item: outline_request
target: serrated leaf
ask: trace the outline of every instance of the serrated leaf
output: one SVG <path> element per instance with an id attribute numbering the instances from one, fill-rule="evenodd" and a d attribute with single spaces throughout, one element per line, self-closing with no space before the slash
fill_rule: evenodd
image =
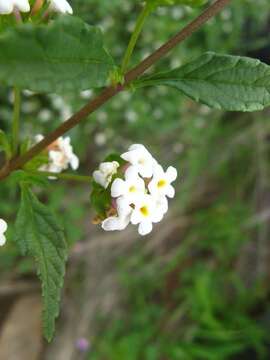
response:
<path id="1" fill-rule="evenodd" d="M 217 54 L 209 52 L 187 64 L 171 71 L 143 78 L 137 82 L 138 87 L 154 85 L 165 85 L 173 87 L 179 90 L 194 100 L 205 104 L 213 108 L 231 111 L 252 111 L 261 110 L 270 104 L 270 66 L 263 63 L 256 59 L 244 57 Z"/>
<path id="2" fill-rule="evenodd" d="M 29 185 L 34 185 L 42 187 L 46 187 L 49 186 L 49 182 L 48 179 L 43 176 L 36 173 L 27 172 L 23 170 L 18 170 L 13 172 L 12 172 L 9 178 L 14 184 L 14 185 L 22 182 L 25 183 L 27 183 Z"/>
<path id="3" fill-rule="evenodd" d="M 109 74 L 113 67 L 113 61 L 111 57 L 105 50 L 103 46 L 103 38 L 101 32 L 97 27 L 88 25 L 80 19 L 73 16 L 66 15 L 62 15 L 47 25 L 41 25 L 25 24 L 10 28 L 0 34 L 0 80 L 7 85 L 17 86 L 39 92 L 57 92 L 79 90 L 83 90 L 95 87 L 101 87 L 105 85 Z"/>
<path id="4" fill-rule="evenodd" d="M 44 205 L 38 200 L 26 184 L 21 184 L 21 203 L 15 225 L 15 235 L 14 239 L 19 246 L 23 254 L 29 254 L 34 257 L 37 264 L 38 273 L 42 283 L 43 307 L 43 319 L 44 335 L 49 342 L 52 339 L 55 327 L 55 320 L 59 313 L 59 306 L 61 290 L 63 285 L 63 281 L 65 270 L 65 264 L 67 256 L 67 248 L 63 229 L 58 224 L 53 213 Z"/>

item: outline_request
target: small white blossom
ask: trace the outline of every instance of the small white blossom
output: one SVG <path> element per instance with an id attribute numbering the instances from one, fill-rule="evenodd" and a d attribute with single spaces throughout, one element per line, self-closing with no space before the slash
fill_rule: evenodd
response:
<path id="1" fill-rule="evenodd" d="M 61 137 L 56 141 L 55 145 L 55 149 L 50 150 L 49 153 L 49 157 L 52 162 L 56 168 L 58 168 L 59 172 L 65 170 L 70 166 L 73 170 L 77 170 L 79 166 L 79 161 L 78 157 L 74 154 L 72 145 L 70 143 L 70 137 Z"/>
<path id="2" fill-rule="evenodd" d="M 143 145 L 139 144 L 133 144 L 129 149 L 129 151 L 121 155 L 122 158 L 126 161 L 134 165 L 138 168 L 138 173 L 143 177 L 148 178 L 152 177 L 154 165 L 156 164 L 156 161 L 149 152 Z"/>
<path id="3" fill-rule="evenodd" d="M 0 246 L 3 246 L 6 242 L 6 238 L 4 234 L 7 230 L 8 226 L 6 222 L 2 219 L 0 219 Z"/>
<path id="4" fill-rule="evenodd" d="M 145 193 L 145 184 L 142 178 L 140 177 L 139 177 L 137 168 L 134 166 L 129 166 L 125 173 L 125 180 L 118 178 L 116 178 L 112 184 L 111 191 L 111 195 L 114 199 L 120 196 L 124 196 L 130 204 L 134 202 L 138 196 Z"/>
<path id="5" fill-rule="evenodd" d="M 73 170 L 77 170 L 79 166 L 79 161 L 78 157 L 74 154 L 72 145 L 70 143 L 70 137 L 60 137 L 52 144 L 48 148 L 48 160 L 49 160 L 48 164 L 42 166 L 39 170 L 52 172 L 59 173 L 66 169 L 70 166 Z M 44 138 L 43 135 L 35 135 L 35 141 L 38 142 Z"/>
<path id="6" fill-rule="evenodd" d="M 155 166 L 153 177 L 151 181 L 148 186 L 151 195 L 156 196 L 154 197 L 167 196 L 170 198 L 173 198 L 175 194 L 175 191 L 171 183 L 176 180 L 177 176 L 177 171 L 174 167 L 170 166 L 165 173 L 161 165 L 156 165 L 158 166 Z"/>
<path id="7" fill-rule="evenodd" d="M 164 216 L 167 213 L 168 209 L 168 201 L 166 197 L 164 196 L 159 196 L 161 197 L 153 198 L 154 199 L 155 205 L 158 211 L 162 213 Z"/>
<path id="8" fill-rule="evenodd" d="M 69 3 L 65 0 L 49 0 L 50 4 L 49 9 L 56 12 L 62 13 L 73 14 L 73 10 Z"/>
<path id="9" fill-rule="evenodd" d="M 123 230 L 127 227 L 130 222 L 130 218 L 132 210 L 130 206 L 128 201 L 123 197 L 119 197 L 116 202 L 117 206 L 117 215 L 115 216 L 110 217 L 106 219 L 102 222 L 102 228 L 106 231 L 112 231 Z"/>
<path id="10" fill-rule="evenodd" d="M 138 230 L 139 234 L 143 236 L 148 234 L 152 231 L 153 227 L 152 223 L 157 223 L 161 221 L 164 215 L 160 208 L 156 207 L 155 199 L 150 195 L 146 194 L 138 198 L 135 204 L 134 210 L 132 211 L 131 218 L 131 222 L 134 226 L 139 224 Z"/>
<path id="11" fill-rule="evenodd" d="M 113 175 L 115 175 L 119 166 L 119 163 L 116 161 L 112 161 L 114 162 L 104 162 L 100 164 L 99 169 L 99 170 L 94 171 L 93 176 L 93 177 L 95 181 L 106 189 L 110 183 L 112 179 Z"/>
<path id="12" fill-rule="evenodd" d="M 0 0 L 0 14 L 7 15 L 7 14 L 11 14 L 14 10 L 16 7 L 19 11 L 24 12 L 29 12 L 30 10 L 29 0 Z"/>

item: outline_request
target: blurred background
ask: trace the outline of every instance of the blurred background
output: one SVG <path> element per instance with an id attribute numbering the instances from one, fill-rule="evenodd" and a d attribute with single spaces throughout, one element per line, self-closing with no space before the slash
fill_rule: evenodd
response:
<path id="1" fill-rule="evenodd" d="M 157 87 L 122 93 L 70 133 L 75 151 L 81 159 L 80 173 L 89 175 L 109 152 L 124 152 L 131 143 L 144 143 L 164 166 L 173 164 L 181 174 L 176 184 L 177 196 L 170 204 L 170 210 L 165 220 L 156 226 L 152 235 L 140 239 L 133 228 L 120 233 L 105 233 L 91 223 L 93 216 L 89 201 L 89 187 L 78 183 L 54 181 L 46 192 L 37 189 L 40 198 L 49 203 L 58 214 L 66 228 L 70 252 L 60 314 L 55 338 L 50 345 L 43 341 L 41 331 L 41 306 L 40 289 L 32 259 L 22 258 L 12 241 L 0 250 L 0 360 L 181 360 L 270 359 L 270 195 L 269 170 L 270 109 L 255 113 L 224 113 L 193 102 L 172 89 Z M 235 0 L 222 13 L 174 50 L 156 69 L 174 68 L 207 51 L 245 55 L 270 63 L 270 0 Z M 106 46 L 119 63 L 140 10 L 139 0 L 78 0 L 72 2 L 74 12 L 91 24 L 99 25 L 105 34 Z M 23 98 L 22 117 L 23 121 L 22 138 L 52 130 L 95 95 L 91 90 L 76 94 L 54 94 L 46 96 L 24 91 Z M 161 8 L 149 18 L 133 59 L 135 64 L 165 41 L 200 12 L 176 5 L 169 8 Z M 6 182 L 0 186 L 0 215 L 12 225 L 18 206 L 19 193 Z M 12 111 L 12 91 L 0 86 L 0 127 L 8 132 Z"/>

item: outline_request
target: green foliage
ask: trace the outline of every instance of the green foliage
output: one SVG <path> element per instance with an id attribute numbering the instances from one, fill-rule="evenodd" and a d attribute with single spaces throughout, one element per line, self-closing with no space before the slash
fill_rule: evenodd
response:
<path id="1" fill-rule="evenodd" d="M 14 239 L 20 248 L 23 255 L 28 254 L 34 257 L 37 264 L 38 273 L 42 283 L 42 291 L 44 307 L 43 312 L 43 316 L 44 334 L 49 342 L 52 338 L 55 327 L 55 319 L 59 313 L 59 306 L 61 289 L 63 285 L 63 279 L 65 271 L 65 264 L 67 256 L 67 248 L 63 229 L 58 223 L 53 213 L 37 199 L 26 184 L 22 182 L 21 187 L 21 203 L 15 225 L 15 234 Z"/>
<path id="2" fill-rule="evenodd" d="M 46 187 L 47 187 L 49 183 L 48 179 L 44 178 L 44 176 L 43 176 L 29 172 L 25 172 L 24 170 L 16 170 L 18 171 L 14 171 L 10 176 L 10 180 L 13 186 L 15 186 L 20 183 L 22 182 L 29 185 L 34 185 L 45 188 Z"/>
<path id="3" fill-rule="evenodd" d="M 138 81 L 138 86 L 161 85 L 165 85 L 173 87 L 179 90 L 196 101 L 201 102 L 213 108 L 231 111 L 252 111 L 261 110 L 270 105 L 270 67 L 258 60 L 245 57 L 222 55 L 210 52 L 205 54 L 185 65 L 169 72 L 153 75 Z"/>
<path id="4" fill-rule="evenodd" d="M 110 188 L 106 189 L 94 181 L 92 181 L 92 189 L 90 197 L 91 207 L 94 209 L 98 216 L 102 217 L 100 218 L 104 218 L 106 217 L 106 213 L 111 207 L 111 199 Z"/>
<path id="5" fill-rule="evenodd" d="M 165 6 L 182 5 L 186 5 L 191 7 L 195 7 L 200 6 L 206 3 L 209 0 L 149 0 L 147 1 L 155 6 Z"/>
<path id="6" fill-rule="evenodd" d="M 1 129 L 0 131 L 0 150 L 3 150 L 8 160 L 9 158 L 10 160 L 12 153 L 12 151 L 10 141 L 6 133 L 4 133 Z"/>
<path id="7" fill-rule="evenodd" d="M 0 58 L 0 80 L 7 85 L 13 85 L 39 92 L 57 92 L 78 90 L 82 90 L 97 87 L 101 87 L 105 85 L 110 71 L 113 66 L 113 60 L 104 49 L 102 35 L 100 31 L 97 27 L 88 25 L 78 18 L 66 15 L 58 18 L 47 25 L 38 25 L 26 24 L 8 29 L 0 34 L 0 45 L 1 49 Z"/>
<path id="8" fill-rule="evenodd" d="M 122 286 L 127 290 L 126 312 L 123 317 L 119 314 L 107 328 L 107 332 L 95 340 L 94 351 L 89 358 L 109 360 L 122 358 L 129 360 L 160 360 L 164 359 L 177 360 L 181 359 L 190 360 L 227 360 L 233 358 L 241 358 L 244 350 L 254 351 L 257 359 L 266 359 L 266 344 L 268 329 L 259 320 L 251 316 L 257 303 L 265 299 L 266 295 L 259 286 L 247 288 L 231 267 L 232 262 L 241 249 L 243 242 L 249 240 L 241 231 L 241 222 L 245 217 L 245 203 L 230 207 L 232 214 L 225 212 L 220 215 L 216 214 L 216 209 L 202 209 L 197 220 L 193 225 L 191 233 L 185 238 L 167 266 L 157 260 L 142 255 L 142 249 L 136 249 L 136 255 L 125 260 L 121 259 Z M 235 215 L 242 212 L 237 225 Z M 229 206 L 230 201 L 223 203 L 223 207 Z"/>
<path id="9" fill-rule="evenodd" d="M 192 221 L 191 233 L 187 235 L 172 234 L 166 243 L 153 256 L 142 257 L 141 244 L 136 247 L 135 258 L 128 259 L 136 265 L 131 267 L 129 263 L 122 267 L 128 296 L 123 316 L 112 324 L 106 319 L 100 338 L 96 339 L 91 359 L 158 360 L 162 359 L 179 360 L 243 358 L 241 350 L 254 351 L 254 358 L 264 359 L 262 349 L 267 333 L 261 320 L 267 319 L 253 310 L 268 305 L 264 298 L 260 303 L 257 288 L 246 289 L 241 279 L 236 282 L 234 264 L 241 253 L 241 245 L 250 239 L 243 227 L 249 216 L 254 189 L 251 185 L 258 170 L 253 136 L 253 117 L 248 114 L 224 114 L 193 103 L 168 87 L 158 87 L 123 93 L 91 116 L 92 121 L 86 122 L 72 132 L 72 141 L 80 155 L 82 171 L 89 172 L 90 154 L 92 163 L 104 158 L 109 148 L 122 150 L 133 141 L 149 144 L 166 163 L 170 160 L 178 164 L 184 178 L 179 185 L 180 201 L 173 203 Z M 269 0 L 248 1 L 244 7 L 242 0 L 234 0 L 228 8 L 175 50 L 160 64 L 161 68 L 175 68 L 208 49 L 245 55 L 252 51 L 252 56 L 258 57 L 258 51 L 268 43 L 266 28 L 269 12 Z M 128 30 L 138 11 L 138 2 L 131 0 L 100 1 L 94 0 L 78 0 L 72 5 L 89 24 L 100 24 L 106 32 L 106 45 L 112 51 L 119 64 L 130 34 Z M 85 98 L 78 93 L 78 97 L 65 94 L 63 98 L 43 95 L 23 95 L 22 120 L 22 135 L 45 133 L 55 128 L 66 117 L 66 113 L 85 105 Z M 56 211 L 67 229 L 69 244 L 83 238 L 84 221 L 88 222 L 89 210 L 88 189 L 83 193 L 83 187 L 53 181 L 53 191 L 46 191 L 46 197 L 51 208 Z M 179 25 L 189 22 L 199 10 L 182 7 L 180 1 L 179 6 L 156 9 L 159 16 L 151 16 L 134 55 L 134 64 L 179 29 Z M 14 174 L 14 178 L 0 183 L 0 216 L 12 222 L 18 202 L 15 183 L 21 181 L 41 185 L 38 178 L 20 172 Z M 20 258 L 13 242 L 9 241 L 0 251 L 0 267 L 2 276 L 7 271 L 13 274 L 32 273 L 32 262 L 27 258 Z M 8 90 L 0 88 L 1 107 L 0 114 L 1 129 L 10 128 L 11 102 Z M 199 205 L 205 208 L 200 212 L 194 204 L 205 183 L 209 183 L 209 200 Z M 9 17 L 0 17 L 0 31 L 15 23 L 13 15 Z M 177 273 L 175 289 L 168 291 L 166 281 L 173 271 Z M 218 184 L 218 192 L 228 201 L 211 200 Z M 99 134 L 104 135 L 106 141 L 101 145 L 94 141 Z M 50 114 L 45 121 L 41 109 L 48 109 Z M 44 161 L 38 158 L 32 169 L 36 168 Z M 263 130 L 267 137 L 270 127 L 265 125 Z M 173 255 L 180 255 L 173 257 L 166 249 L 172 246 Z M 142 242 L 150 249 L 154 244 Z M 269 115 L 264 112 L 258 120 Z M 168 296 L 170 301 L 164 301 L 164 294 Z M 189 270 L 185 269 L 186 263 L 190 263 Z M 244 194 L 244 202 L 238 200 Z M 10 240 L 13 231 L 10 225 Z M 169 258 L 168 266 L 163 264 Z M 115 83 L 119 80 L 114 74 Z M 238 141 L 245 145 L 238 146 Z"/>
<path id="10" fill-rule="evenodd" d="M 128 163 L 126 161 L 122 159 L 120 155 L 116 153 L 113 153 L 109 155 L 104 159 L 104 162 L 111 162 L 115 161 L 119 163 L 120 167 Z"/>

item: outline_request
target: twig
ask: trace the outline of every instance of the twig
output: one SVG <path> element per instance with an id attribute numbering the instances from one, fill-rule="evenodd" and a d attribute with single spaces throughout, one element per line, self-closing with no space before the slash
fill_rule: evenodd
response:
<path id="1" fill-rule="evenodd" d="M 5 178 L 13 171 L 21 168 L 29 161 L 45 149 L 52 143 L 71 129 L 73 128 L 88 116 L 107 102 L 117 94 L 125 89 L 131 82 L 135 80 L 154 64 L 169 53 L 176 46 L 187 38 L 205 24 L 210 19 L 222 10 L 225 6 L 229 4 L 231 0 L 218 0 L 208 7 L 204 12 L 168 41 L 125 75 L 125 81 L 123 85 L 111 86 L 107 87 L 103 92 L 87 104 L 80 110 L 72 116 L 55 130 L 47 135 L 44 139 L 31 148 L 28 152 L 19 157 L 12 159 L 9 164 L 0 170 L 0 180 Z"/>

